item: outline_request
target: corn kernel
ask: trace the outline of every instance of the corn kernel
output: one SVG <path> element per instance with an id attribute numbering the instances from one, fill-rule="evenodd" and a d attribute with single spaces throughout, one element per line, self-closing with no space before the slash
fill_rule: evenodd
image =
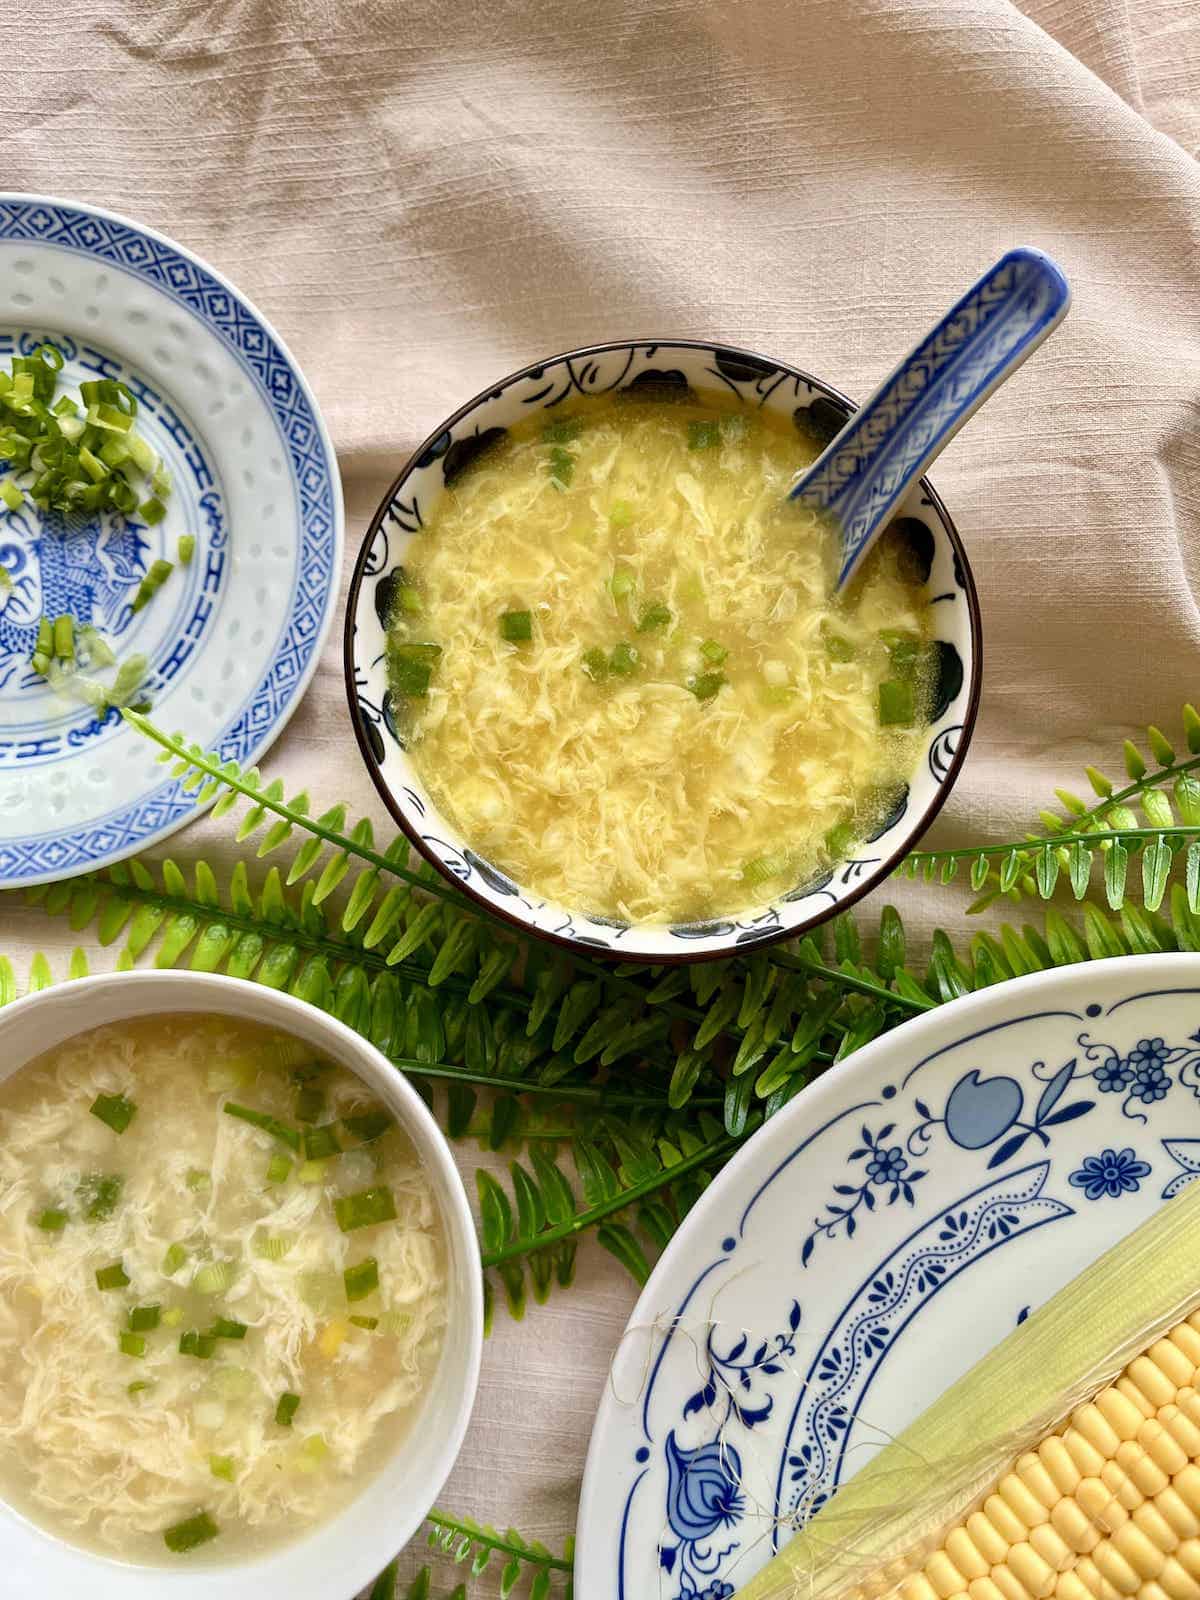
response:
<path id="1" fill-rule="evenodd" d="M 946 1552 L 953 1564 L 967 1582 L 975 1578 L 987 1576 L 992 1564 L 973 1543 L 967 1528 L 959 1526 L 947 1537 L 945 1545 Z"/>
<path id="2" fill-rule="evenodd" d="M 1094 1404 L 1109 1425 L 1120 1440 L 1131 1440 L 1135 1438 L 1139 1427 L 1146 1417 L 1154 1415 L 1158 1402 L 1152 1405 L 1139 1404 L 1117 1386 L 1110 1386 L 1097 1395 Z"/>
<path id="3" fill-rule="evenodd" d="M 942 1549 L 934 1553 L 925 1564 L 925 1575 L 936 1594 L 942 1600 L 949 1600 L 952 1595 L 965 1589 L 967 1580 L 963 1574 L 956 1568 L 946 1551 Z"/>

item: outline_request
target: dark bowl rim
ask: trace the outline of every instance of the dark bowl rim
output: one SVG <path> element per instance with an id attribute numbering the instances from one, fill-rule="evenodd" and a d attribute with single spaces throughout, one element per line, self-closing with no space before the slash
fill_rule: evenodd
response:
<path id="1" fill-rule="evenodd" d="M 618 350 L 644 348 L 698 350 L 744 358 L 787 374 L 853 413 L 858 404 L 827 382 L 790 363 L 719 340 L 668 338 L 627 338 L 586 345 L 534 361 L 493 382 L 450 414 L 413 450 L 381 500 L 362 538 L 348 587 L 343 635 L 343 672 L 351 723 L 364 765 L 389 814 L 418 851 L 454 889 L 491 918 L 509 926 L 525 937 L 540 940 L 592 962 L 635 960 L 647 966 L 679 966 L 754 954 L 786 939 L 799 937 L 850 909 L 881 884 L 924 835 L 945 804 L 963 766 L 975 726 L 981 698 L 982 674 L 982 624 L 978 594 L 970 562 L 956 525 L 939 494 L 925 476 L 918 481 L 920 491 L 943 524 L 960 567 L 967 604 L 971 645 L 970 683 L 960 736 L 944 780 L 900 847 L 842 899 L 793 928 L 780 928 L 739 946 L 732 942 L 711 950 L 670 952 L 644 956 L 599 946 L 579 937 L 538 929 L 522 918 L 498 907 L 453 874 L 426 845 L 397 802 L 370 747 L 365 721 L 357 704 L 354 657 L 355 622 L 368 553 L 398 491 L 427 451 L 464 417 L 523 378 L 538 376 L 548 367 Z"/>

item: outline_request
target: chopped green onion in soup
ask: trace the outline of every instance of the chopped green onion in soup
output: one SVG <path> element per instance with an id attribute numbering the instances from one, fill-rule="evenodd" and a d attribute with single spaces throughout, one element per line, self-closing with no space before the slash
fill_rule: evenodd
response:
<path id="1" fill-rule="evenodd" d="M 882 819 L 878 797 L 911 780 L 934 696 L 929 594 L 900 532 L 884 536 L 845 595 L 835 593 L 837 534 L 815 512 L 787 501 L 787 487 L 817 452 L 813 439 L 791 418 L 713 391 L 665 399 L 631 391 L 616 397 L 570 397 L 571 413 L 523 420 L 458 476 L 405 549 L 404 585 L 420 592 L 419 614 L 393 603 L 387 657 L 396 726 L 431 798 L 472 848 L 528 889 L 590 914 L 644 923 L 726 915 L 754 907 L 827 868 L 829 833 L 845 821 L 861 839 Z M 783 854 L 788 872 L 763 876 L 744 867 Z"/>

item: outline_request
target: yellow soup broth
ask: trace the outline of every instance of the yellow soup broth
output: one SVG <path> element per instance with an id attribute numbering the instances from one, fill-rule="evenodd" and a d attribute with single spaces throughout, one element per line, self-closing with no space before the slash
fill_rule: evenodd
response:
<path id="1" fill-rule="evenodd" d="M 55 1534 L 127 1560 L 174 1564 L 240 1557 L 300 1535 L 341 1508 L 398 1444 L 436 1363 L 445 1319 L 446 1267 L 443 1229 L 430 1184 L 409 1141 L 358 1078 L 297 1041 L 236 1020 L 173 1014 L 110 1026 L 73 1038 L 0 1084 L 0 1495 Z"/>
<path id="2" fill-rule="evenodd" d="M 432 798 L 472 847 L 528 889 L 585 912 L 644 924 L 740 913 L 804 883 L 873 830 L 916 765 L 931 696 L 928 597 L 902 541 L 883 539 L 846 596 L 834 596 L 837 535 L 818 515 L 785 500 L 789 483 L 820 451 L 792 422 L 714 394 L 691 401 L 574 400 L 514 428 L 449 485 L 426 528 L 413 539 L 397 589 L 389 649 L 393 703 L 413 761 Z"/>

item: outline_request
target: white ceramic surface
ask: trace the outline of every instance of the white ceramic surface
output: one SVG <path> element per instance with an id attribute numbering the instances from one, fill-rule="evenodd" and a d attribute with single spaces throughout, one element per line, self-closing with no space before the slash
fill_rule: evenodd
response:
<path id="1" fill-rule="evenodd" d="M 579 1600 L 727 1600 L 801 1520 L 1035 1307 L 1200 1173 L 1200 956 L 1168 955 L 1103 961 L 1015 980 L 926 1013 L 833 1068 L 767 1125 L 705 1191 L 648 1281 L 617 1353 L 591 1441 L 580 1511 L 576 1590 Z"/>
<path id="2" fill-rule="evenodd" d="M 133 972 L 86 979 L 22 999 L 0 1012 L 0 1079 L 50 1047 L 91 1027 L 137 1016 L 187 1011 L 216 1013 L 266 1023 L 299 1037 L 359 1075 L 385 1103 L 410 1136 L 430 1176 L 446 1229 L 450 1264 L 448 1323 L 438 1368 L 419 1410 L 396 1453 L 341 1514 L 305 1537 L 254 1562 L 221 1566 L 211 1546 L 171 1568 L 126 1565 L 73 1547 L 39 1529 L 0 1501 L 0 1592 L 6 1600 L 61 1600 L 74 1595 L 94 1600 L 348 1600 L 373 1579 L 418 1528 L 457 1457 L 475 1397 L 482 1344 L 481 1270 L 475 1229 L 462 1183 L 441 1133 L 420 1098 L 398 1071 L 358 1034 L 318 1010 L 262 986 L 213 975 L 167 972 Z"/>
<path id="3" fill-rule="evenodd" d="M 174 481 L 164 521 L 148 527 L 140 517 L 90 516 L 66 524 L 58 513 L 0 510 L 0 559 L 15 581 L 0 601 L 0 885 L 34 884 L 95 868 L 158 840 L 195 814 L 194 802 L 156 761 L 156 748 L 110 712 L 101 723 L 91 709 L 56 694 L 28 667 L 32 640 L 40 615 L 66 611 L 101 628 L 121 657 L 144 652 L 151 662 L 147 686 L 156 722 L 249 765 L 258 759 L 294 710 L 315 668 L 336 604 L 343 531 L 342 496 L 333 449 L 308 387 L 276 332 L 228 282 L 180 246 L 148 229 L 93 207 L 38 197 L 0 194 L 0 365 L 49 339 L 62 351 L 67 392 L 97 375 L 122 379 L 138 398 L 137 428 L 166 463 Z M 174 560 L 183 534 L 196 538 L 196 554 L 136 617 L 128 604 L 142 575 L 156 558 Z"/>

